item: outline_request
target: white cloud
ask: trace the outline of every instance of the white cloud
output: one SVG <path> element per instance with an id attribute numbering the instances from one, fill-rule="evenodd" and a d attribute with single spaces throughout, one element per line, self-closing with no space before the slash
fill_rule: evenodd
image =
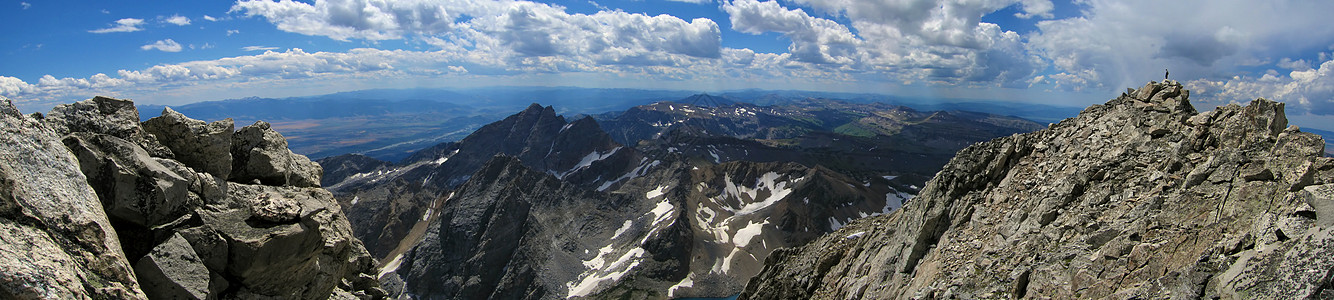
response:
<path id="1" fill-rule="evenodd" d="M 790 38 L 792 43 L 788 50 L 799 61 L 815 63 L 833 63 L 848 64 L 853 62 L 858 47 L 862 41 L 855 37 L 848 28 L 831 20 L 813 17 L 800 9 L 792 10 L 783 7 L 775 1 L 761 2 L 754 0 L 740 0 L 724 3 L 722 7 L 728 14 L 734 30 L 746 33 L 758 34 L 766 32 L 779 32 Z"/>
<path id="2" fill-rule="evenodd" d="M 1168 67 L 1174 78 L 1191 80 L 1201 78 L 1217 81 L 1232 77 L 1240 68 L 1269 64 L 1274 57 L 1292 57 L 1322 50 L 1334 40 L 1334 27 L 1328 26 L 1326 12 L 1334 10 L 1334 1 L 1269 1 L 1262 5 L 1243 0 L 1211 1 L 1172 1 L 1166 2 L 1147 0 L 1125 1 L 1094 0 L 1083 2 L 1085 15 L 1080 17 L 1038 22 L 1039 31 L 1029 37 L 1029 48 L 1053 63 L 1059 76 L 1048 76 L 1056 85 L 1074 89 L 1090 88 L 1108 90 L 1140 85 L 1147 79 L 1155 79 Z"/>
<path id="3" fill-rule="evenodd" d="M 394 1 L 318 0 L 313 4 L 291 1 L 244 0 L 238 2 L 231 8 L 231 12 L 241 12 L 248 16 L 261 16 L 273 23 L 281 30 L 315 36 L 325 36 L 338 40 L 358 39 L 375 40 L 399 39 L 409 33 L 433 34 L 444 33 L 451 29 L 454 20 L 459 17 L 460 11 L 469 9 L 469 6 L 478 6 L 472 1 Z M 496 2 L 494 6 L 503 6 Z"/>
<path id="4" fill-rule="evenodd" d="M 20 2 L 20 6 L 25 10 L 30 8 L 31 6 L 31 4 L 27 2 Z"/>
<path id="5" fill-rule="evenodd" d="M 362 0 L 319 0 L 311 4 L 289 1 L 246 0 L 238 2 L 231 10 L 249 16 L 260 16 L 275 24 L 280 30 L 341 40 L 360 39 L 372 41 L 411 38 L 418 38 L 437 47 L 459 49 L 486 49 L 508 57 L 503 59 L 522 61 L 524 57 L 569 56 L 583 60 L 627 64 L 672 64 L 676 55 L 711 58 L 718 57 L 720 49 L 720 29 L 712 20 L 700 18 L 689 21 L 667 15 L 652 16 L 615 11 L 603 11 L 593 14 L 569 14 L 563 7 L 526 1 L 423 0 L 390 2 Z"/>
<path id="6" fill-rule="evenodd" d="M 1266 74 L 1258 77 L 1252 76 L 1237 76 L 1224 80 L 1199 79 L 1188 82 L 1187 87 L 1197 94 L 1205 97 L 1191 97 L 1216 104 L 1227 103 L 1243 103 L 1258 98 L 1263 98 L 1288 103 L 1289 108 L 1320 115 L 1334 115 L 1334 61 L 1326 61 L 1317 69 L 1308 68 L 1289 72 L 1286 76 L 1282 75 Z"/>
<path id="7" fill-rule="evenodd" d="M 240 31 L 238 30 L 226 30 L 226 35 L 229 36 L 240 33 Z"/>
<path id="8" fill-rule="evenodd" d="M 114 26 L 105 28 L 88 31 L 92 33 L 97 33 L 130 32 L 140 31 L 143 30 L 144 20 L 135 18 L 126 18 L 115 21 Z"/>
<path id="9" fill-rule="evenodd" d="M 1023 12 L 1014 14 L 1017 18 L 1028 19 L 1035 17 L 1044 18 L 1051 18 L 1055 15 L 1051 14 L 1054 9 L 1054 4 L 1049 0 L 1021 0 Z"/>
<path id="10" fill-rule="evenodd" d="M 32 90 L 33 86 L 18 78 L 5 76 L 0 76 L 0 95 L 18 95 L 22 93 L 29 92 Z"/>
<path id="11" fill-rule="evenodd" d="M 713 2 L 713 0 L 666 0 L 668 1 L 677 2 L 681 2 L 699 4 L 704 4 Z"/>
<path id="12" fill-rule="evenodd" d="M 164 40 L 160 40 L 153 43 L 144 45 L 140 47 L 143 50 L 157 50 L 165 52 L 179 52 L 182 50 L 182 46 L 178 43 L 171 39 L 166 39 Z"/>
<path id="13" fill-rule="evenodd" d="M 906 82 L 928 81 L 947 84 L 996 85 L 1015 87 L 1026 85 L 1046 64 L 1025 49 L 1023 38 L 1016 33 L 1003 30 L 995 24 L 980 22 L 981 16 L 1015 4 L 1019 1 L 952 1 L 942 4 L 931 1 L 886 2 L 853 0 L 840 1 L 804 0 L 795 1 L 819 12 L 848 18 L 851 28 L 833 20 L 813 15 L 800 8 L 788 8 L 776 1 L 735 0 L 723 3 L 722 9 L 728 13 L 734 30 L 747 33 L 778 32 L 792 41 L 788 51 L 796 61 L 829 65 L 824 68 L 847 74 L 861 74 L 882 80 Z M 1040 4 L 1024 4 L 1033 15 L 1044 14 Z"/>
<path id="14" fill-rule="evenodd" d="M 191 20 L 186 17 L 178 15 L 174 15 L 164 18 L 162 22 L 173 24 L 179 26 L 183 26 L 191 24 Z"/>
<path id="15" fill-rule="evenodd" d="M 279 49 L 277 47 L 259 46 L 247 46 L 242 48 L 242 50 L 247 51 L 266 51 Z"/>
<path id="16" fill-rule="evenodd" d="M 202 18 L 205 20 L 212 22 L 215 22 L 219 20 L 219 19 L 208 15 L 204 15 Z"/>

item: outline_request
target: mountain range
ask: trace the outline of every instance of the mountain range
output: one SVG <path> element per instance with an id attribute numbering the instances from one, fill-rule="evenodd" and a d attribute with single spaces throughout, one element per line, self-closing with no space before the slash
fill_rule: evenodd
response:
<path id="1" fill-rule="evenodd" d="M 142 299 L 327 299 L 586 298 L 650 299 L 736 296 L 745 299 L 808 298 L 1067 298 L 1330 299 L 1333 274 L 1334 161 L 1320 136 L 1289 125 L 1283 104 L 1263 99 L 1202 112 L 1195 109 L 1181 83 L 1153 82 L 1046 127 L 1017 117 L 953 110 L 924 111 L 885 103 L 768 95 L 749 102 L 727 95 L 698 94 L 635 105 L 609 113 L 561 115 L 556 107 L 533 104 L 457 139 L 424 147 L 401 147 L 397 162 L 360 154 L 344 154 L 313 160 L 296 152 L 275 124 L 259 120 L 238 129 L 230 117 L 206 123 L 164 106 L 154 118 L 142 118 L 132 101 L 102 97 L 58 106 L 46 113 L 22 114 L 7 100 L 0 110 L 0 266 L 0 296 L 7 298 Z M 419 115 L 467 113 L 468 108 L 426 102 Z M 391 103 L 369 114 L 378 118 L 415 114 Z M 358 104 L 288 99 L 288 108 Z M 355 118 L 335 109 L 320 120 Z"/>
<path id="2" fill-rule="evenodd" d="M 584 116 L 571 121 L 555 113 L 555 108 L 533 104 L 523 111 L 482 127 L 464 139 L 424 149 L 396 164 L 354 154 L 319 159 L 329 176 L 325 183 L 345 207 L 355 233 L 382 262 L 382 280 L 392 293 L 424 298 L 559 298 L 583 296 L 648 298 L 729 296 L 739 292 L 773 249 L 799 245 L 862 217 L 887 213 L 904 204 L 929 175 L 959 149 L 972 142 L 1042 128 L 1038 124 L 1016 118 L 965 112 L 918 112 L 898 106 L 813 100 L 781 106 L 761 106 L 696 96 L 693 104 L 662 102 L 634 107 L 621 113 Z M 931 133 L 970 132 L 956 137 L 913 140 L 899 135 Z M 867 126 L 855 135 L 836 132 L 839 127 Z M 827 159 L 847 155 L 867 164 Z"/>

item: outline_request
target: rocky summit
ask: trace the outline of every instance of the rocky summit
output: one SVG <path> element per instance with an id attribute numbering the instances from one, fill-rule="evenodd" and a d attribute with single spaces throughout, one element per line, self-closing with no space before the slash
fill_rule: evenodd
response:
<path id="1" fill-rule="evenodd" d="M 205 123 L 167 109 L 160 116 L 141 123 L 132 101 L 100 97 L 55 107 L 49 114 L 23 115 L 7 100 L 0 104 L 0 220 L 0 299 L 382 299 L 385 295 L 374 275 L 376 262 L 352 234 L 351 226 L 330 192 L 319 187 L 321 167 L 287 149 L 284 137 L 261 122 L 235 130 L 231 119 Z"/>
<path id="2" fill-rule="evenodd" d="M 1334 251 L 1334 159 L 1321 157 L 1325 143 L 1317 136 L 1287 125 L 1283 104 L 1259 98 L 1242 107 L 1233 103 L 1201 114 L 1188 101 L 1189 92 L 1176 82 L 1151 83 L 1040 131 L 1001 138 L 971 146 L 958 153 L 916 197 L 896 212 L 855 222 L 804 246 L 778 250 L 769 256 L 763 270 L 747 284 L 741 299 L 842 299 L 865 298 L 922 299 L 964 298 L 1265 299 L 1328 299 L 1333 297 Z"/>

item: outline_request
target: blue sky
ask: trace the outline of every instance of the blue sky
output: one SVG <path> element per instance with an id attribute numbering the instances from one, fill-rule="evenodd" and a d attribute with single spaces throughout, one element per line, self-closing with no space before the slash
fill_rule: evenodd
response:
<path id="1" fill-rule="evenodd" d="M 103 95 L 131 98 L 140 103 L 176 104 L 252 96 L 271 97 L 310 95 L 371 88 L 514 86 L 519 85 L 652 88 L 715 91 L 753 88 L 864 92 L 917 97 L 934 96 L 1083 106 L 1107 100 L 1125 89 L 1159 79 L 1165 67 L 1193 92 L 1192 99 L 1200 109 L 1262 97 L 1287 102 L 1290 117 L 1297 123 L 1331 130 L 1334 119 L 1334 26 L 1328 26 L 1327 14 L 1334 11 L 1334 1 L 1320 1 L 956 0 L 706 0 L 560 1 L 424 0 L 384 1 L 360 0 L 124 1 L 0 0 L 4 32 L 0 37 L 0 93 L 27 111 L 44 111 L 53 105 Z"/>

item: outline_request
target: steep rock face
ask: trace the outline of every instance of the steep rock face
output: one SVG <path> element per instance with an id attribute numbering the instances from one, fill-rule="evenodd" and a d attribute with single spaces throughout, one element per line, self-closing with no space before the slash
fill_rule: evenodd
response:
<path id="1" fill-rule="evenodd" d="M 197 155 L 234 149 L 221 141 L 254 140 L 234 137 L 226 121 L 207 124 L 168 111 L 153 124 L 172 148 L 157 143 L 158 139 L 124 111 L 134 111 L 132 102 L 101 97 L 58 108 L 43 122 L 68 129 L 62 138 L 39 122 L 20 115 L 10 105 L 5 111 L 5 121 L 13 123 L 3 134 L 6 148 L 1 177 L 4 214 L 10 232 L 0 246 L 14 261 L 1 267 L 0 282 L 9 282 L 0 296 L 54 298 L 139 298 L 188 299 L 245 298 L 324 299 L 333 296 L 344 298 L 375 298 L 385 296 L 374 277 L 375 261 L 352 235 L 350 226 L 331 194 L 323 189 L 293 185 L 318 186 L 318 175 L 260 185 L 231 182 L 212 174 L 223 170 L 218 163 L 227 159 L 210 160 Z M 241 151 L 291 154 L 279 136 Z M 180 161 L 171 158 L 171 150 L 153 152 L 146 149 L 179 149 L 179 155 L 197 159 Z M 273 162 L 280 160 L 250 160 L 247 166 L 270 170 L 291 166 L 256 166 L 260 161 Z M 56 140 L 64 142 L 60 147 L 49 147 Z M 44 231 L 45 239 L 32 235 Z"/>
<path id="2" fill-rule="evenodd" d="M 801 247 L 776 251 L 767 260 L 765 269 L 749 282 L 741 298 L 994 298 L 1017 297 L 1089 298 L 1327 298 L 1334 261 L 1330 260 L 1330 193 L 1334 177 L 1334 160 L 1319 157 L 1324 145 L 1318 137 L 1287 126 L 1282 104 L 1260 99 L 1245 106 L 1230 105 L 1198 114 L 1188 101 L 1189 92 L 1171 81 L 1149 84 L 1102 105 L 1091 106 L 1076 117 L 1034 133 L 1015 135 L 975 145 L 960 152 L 915 198 L 893 214 L 863 219 Z"/>
<path id="3" fill-rule="evenodd" d="M 608 220 L 620 220 L 648 208 L 629 197 L 611 196 L 580 189 L 549 175 L 531 170 L 513 157 L 497 156 L 486 164 L 471 180 L 453 193 L 433 221 L 422 243 L 404 256 L 399 272 L 408 284 L 408 293 L 429 299 L 466 298 L 548 299 L 584 292 L 579 285 L 565 286 L 570 281 L 576 282 L 582 270 L 573 268 L 588 256 L 602 257 L 608 253 L 591 254 L 581 250 L 594 248 L 591 244 L 605 242 L 612 232 L 604 227 Z M 635 258 L 634 265 L 653 263 L 643 248 L 624 254 L 608 267 L 619 269 L 621 276 L 632 267 L 630 260 Z M 593 281 L 588 285 L 594 289 L 599 282 Z"/>
<path id="4" fill-rule="evenodd" d="M 401 163 L 393 166 L 358 169 L 357 174 L 338 174 L 345 179 L 328 187 L 339 196 L 356 228 L 357 236 L 366 242 L 373 254 L 388 261 L 389 257 L 403 252 L 419 239 L 420 232 L 413 233 L 414 226 L 424 230 L 427 218 L 424 213 L 442 199 L 447 192 L 468 181 L 470 177 L 496 154 L 518 157 L 526 167 L 586 187 L 601 187 L 606 190 L 618 184 L 643 163 L 643 155 L 634 149 L 617 144 L 599 128 L 596 122 L 590 118 L 567 122 L 550 107 L 533 104 L 523 111 L 485 126 L 460 141 L 441 144 L 418 152 Z M 357 165 L 348 159 L 330 159 L 322 161 L 339 170 Z M 409 245 L 401 245 L 403 240 L 409 240 Z"/>
<path id="5" fill-rule="evenodd" d="M 59 135 L 49 127 L 20 113 L 6 98 L 0 105 L 0 298 L 141 299 L 145 297 L 123 252 L 115 230 L 106 215 L 95 191 L 87 184 L 75 158 L 61 143 Z"/>

